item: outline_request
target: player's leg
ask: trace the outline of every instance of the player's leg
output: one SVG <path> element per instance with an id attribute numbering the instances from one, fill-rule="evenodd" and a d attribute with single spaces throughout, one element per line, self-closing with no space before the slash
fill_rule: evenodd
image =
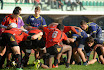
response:
<path id="1" fill-rule="evenodd" d="M 104 47 L 99 48 L 101 49 L 103 57 L 104 55 Z"/>
<path id="2" fill-rule="evenodd" d="M 84 65 L 88 65 L 87 64 L 86 60 L 85 55 L 82 50 L 83 47 L 84 49 L 84 45 L 83 44 L 79 44 L 79 46 L 77 50 L 79 55 L 80 55 L 80 56 L 82 60 Z"/>
<path id="3" fill-rule="evenodd" d="M 4 66 L 3 67 L 6 56 L 6 52 L 5 54 L 6 50 L 6 47 L 0 47 L 0 68 L 3 68 Z"/>
<path id="4" fill-rule="evenodd" d="M 100 55 L 99 57 L 99 61 L 100 60 L 102 64 L 104 64 L 104 60 L 103 55 Z"/>
<path id="5" fill-rule="evenodd" d="M 21 67 L 21 59 L 20 48 L 17 43 L 15 38 L 12 34 L 6 33 L 5 34 L 6 40 L 8 44 L 8 46 L 10 46 L 12 50 L 14 55 L 15 55 L 15 59 L 17 64 L 17 67 L 15 67 L 20 69 Z"/>
<path id="6" fill-rule="evenodd" d="M 77 47 L 76 47 L 74 48 L 73 49 L 73 56 L 78 65 L 81 65 L 81 61 L 79 55 L 77 51 Z"/>
<path id="7" fill-rule="evenodd" d="M 23 51 L 25 54 L 22 60 L 22 65 L 26 67 L 29 60 L 29 57 L 31 53 L 31 49 L 23 49 Z"/>
<path id="8" fill-rule="evenodd" d="M 80 57 L 77 51 L 78 47 L 78 41 L 75 41 L 72 46 L 73 47 L 72 50 L 73 56 L 78 65 L 81 65 L 81 62 Z"/>
<path id="9" fill-rule="evenodd" d="M 93 59 L 89 61 L 88 61 L 87 65 L 94 64 L 96 61 L 97 63 L 97 59 Z"/>
<path id="10" fill-rule="evenodd" d="M 71 57 L 72 53 L 72 47 L 69 45 L 63 45 L 63 48 L 62 53 L 66 52 L 67 54 L 67 58 L 66 67 L 69 67 Z"/>
<path id="11" fill-rule="evenodd" d="M 102 54 L 101 48 L 99 46 L 96 50 L 97 53 L 99 57 L 99 61 L 100 60 L 103 65 L 104 63 L 104 56 Z"/>

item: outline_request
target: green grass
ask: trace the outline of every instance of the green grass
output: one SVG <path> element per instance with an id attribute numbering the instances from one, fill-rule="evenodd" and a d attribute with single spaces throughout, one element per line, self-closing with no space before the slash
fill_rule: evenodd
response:
<path id="1" fill-rule="evenodd" d="M 86 66 L 82 65 L 70 65 L 71 68 L 65 68 L 65 65 L 59 65 L 59 67 L 57 68 L 48 69 L 44 69 L 40 67 L 39 70 L 104 70 L 104 65 L 101 64 L 97 62 L 94 64 Z M 31 57 L 30 55 L 29 64 L 27 67 L 24 67 L 24 70 L 35 70 L 34 67 L 33 65 L 32 67 L 33 60 L 34 62 L 34 58 L 33 53 Z M 3 70 L 14 70 L 14 68 L 9 68 L 11 69 L 0 69 Z M 92 59 L 92 56 L 89 58 Z M 41 62 L 43 62 L 42 59 Z"/>

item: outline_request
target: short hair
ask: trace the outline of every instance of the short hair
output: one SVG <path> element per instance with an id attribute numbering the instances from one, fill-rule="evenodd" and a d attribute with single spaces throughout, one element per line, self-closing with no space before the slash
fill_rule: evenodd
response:
<path id="1" fill-rule="evenodd" d="M 84 20 L 83 19 L 80 23 L 80 25 L 86 24 L 88 23 Z"/>
<path id="2" fill-rule="evenodd" d="M 17 6 L 18 7 L 15 7 L 14 11 L 15 9 L 22 10 L 21 7 Z"/>
<path id="3" fill-rule="evenodd" d="M 87 42 L 85 43 L 90 42 L 90 43 L 94 42 L 94 38 L 91 36 L 89 37 L 87 37 L 85 41 Z"/>
<path id="4" fill-rule="evenodd" d="M 19 9 L 14 9 L 13 12 L 14 15 L 20 14 Z"/>
<path id="5" fill-rule="evenodd" d="M 34 10 L 41 10 L 39 6 L 38 6 L 34 8 L 36 9 Z"/>
<path id="6" fill-rule="evenodd" d="M 59 30 L 64 30 L 64 25 L 62 24 L 58 24 L 57 27 Z"/>

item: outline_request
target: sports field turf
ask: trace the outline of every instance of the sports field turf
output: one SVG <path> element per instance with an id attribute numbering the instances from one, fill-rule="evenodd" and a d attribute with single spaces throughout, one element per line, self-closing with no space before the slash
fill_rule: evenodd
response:
<path id="1" fill-rule="evenodd" d="M 38 70 L 104 70 L 104 65 L 101 64 L 97 62 L 94 64 L 86 66 L 82 65 L 70 65 L 71 68 L 65 68 L 65 65 L 59 65 L 59 67 L 57 68 L 48 69 L 44 69 L 40 67 Z M 33 53 L 30 57 L 29 61 L 29 65 L 26 67 L 24 67 L 24 70 L 35 70 L 33 65 L 32 64 L 34 60 L 34 58 Z M 11 68 L 9 69 L 0 69 L 3 70 L 15 70 L 15 68 Z M 89 58 L 92 59 L 92 56 Z M 42 63 L 42 60 L 41 61 Z"/>

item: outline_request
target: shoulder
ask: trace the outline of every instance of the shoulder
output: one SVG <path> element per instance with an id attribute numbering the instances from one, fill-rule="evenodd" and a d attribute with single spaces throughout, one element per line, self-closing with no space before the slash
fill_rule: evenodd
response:
<path id="1" fill-rule="evenodd" d="M 35 17 L 32 15 L 27 16 L 30 18 L 31 18 Z"/>
<path id="2" fill-rule="evenodd" d="M 21 16 L 17 17 L 20 18 L 22 21 L 22 17 Z"/>

